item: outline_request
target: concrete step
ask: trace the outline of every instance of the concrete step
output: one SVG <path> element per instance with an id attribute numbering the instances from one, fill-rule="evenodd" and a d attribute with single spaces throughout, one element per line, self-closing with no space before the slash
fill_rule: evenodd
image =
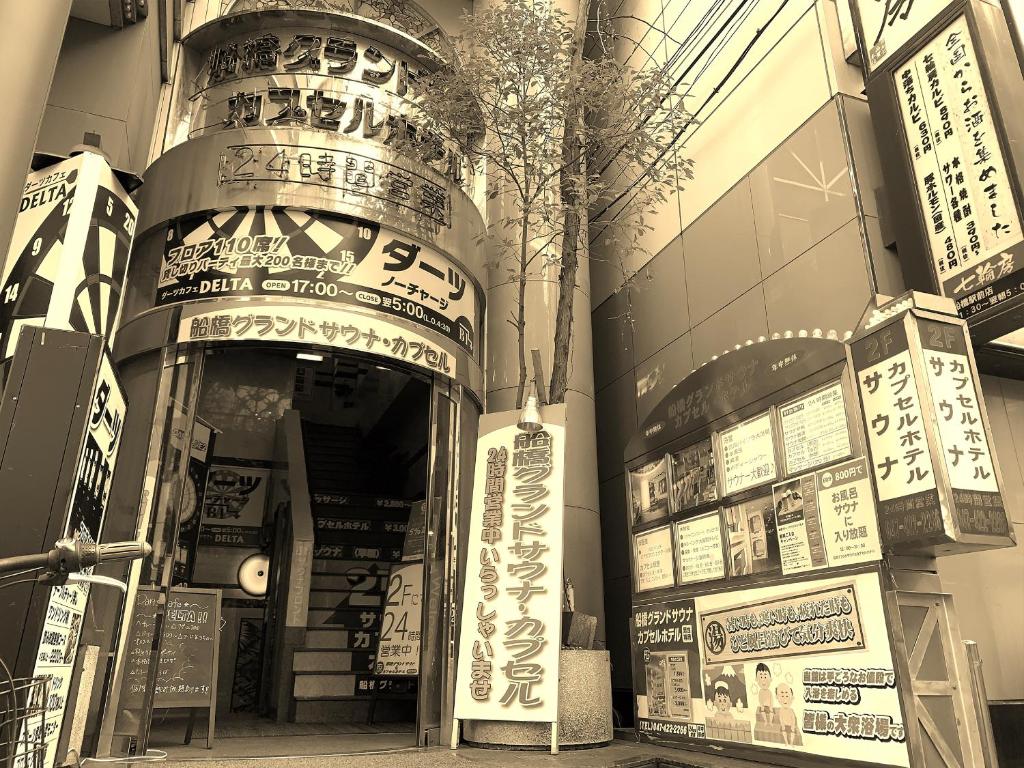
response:
<path id="1" fill-rule="evenodd" d="M 328 626 L 353 630 L 376 631 L 379 625 L 381 609 L 372 607 L 340 608 L 311 608 L 307 614 L 307 627 L 314 627 Z"/>
<path id="2" fill-rule="evenodd" d="M 375 653 L 366 651 L 360 652 L 302 648 L 294 650 L 293 659 L 293 672 L 371 672 Z"/>

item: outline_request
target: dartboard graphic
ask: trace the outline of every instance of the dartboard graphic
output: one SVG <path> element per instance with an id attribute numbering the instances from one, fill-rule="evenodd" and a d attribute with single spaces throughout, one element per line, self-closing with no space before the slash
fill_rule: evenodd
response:
<path id="1" fill-rule="evenodd" d="M 101 185 L 97 192 L 81 261 L 74 264 L 79 269 L 69 323 L 72 329 L 102 335 L 109 338 L 114 329 L 136 217 L 119 196 Z M 71 275 L 61 279 L 73 279 Z"/>
<path id="2" fill-rule="evenodd" d="M 45 319 L 61 266 L 61 258 L 76 188 L 78 169 L 73 169 L 62 182 L 64 192 L 49 203 L 52 207 L 26 241 L 0 291 L 0 341 L 3 359 L 12 355 L 22 325 Z M 30 211 L 20 215 L 31 215 Z"/>

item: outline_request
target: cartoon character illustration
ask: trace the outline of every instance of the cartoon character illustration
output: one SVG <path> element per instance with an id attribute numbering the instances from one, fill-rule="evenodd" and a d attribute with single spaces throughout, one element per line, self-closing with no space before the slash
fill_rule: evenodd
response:
<path id="1" fill-rule="evenodd" d="M 784 682 L 778 684 L 776 688 L 776 695 L 779 705 L 777 712 L 784 742 L 788 745 L 800 744 L 797 738 L 797 716 L 791 705 L 793 701 L 794 695 L 791 686 Z"/>
<path id="2" fill-rule="evenodd" d="M 705 704 L 708 712 L 705 721 L 707 738 L 747 743 L 751 743 L 751 725 L 746 716 L 748 696 L 743 668 L 727 665 L 706 667 L 704 673 Z"/>
<path id="3" fill-rule="evenodd" d="M 758 714 L 762 715 L 766 722 L 772 722 L 773 716 L 771 682 L 772 684 L 772 674 L 767 664 L 761 662 L 756 665 L 755 675 L 758 688 Z"/>

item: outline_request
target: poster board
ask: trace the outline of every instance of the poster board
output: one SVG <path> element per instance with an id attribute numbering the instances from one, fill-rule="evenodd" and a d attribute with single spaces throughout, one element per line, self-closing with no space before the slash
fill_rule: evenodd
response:
<path id="1" fill-rule="evenodd" d="M 423 582 L 423 561 L 398 564 L 391 569 L 388 579 L 385 603 L 375 660 L 375 674 L 385 676 L 415 676 L 419 674 L 422 622 Z"/>
<path id="2" fill-rule="evenodd" d="M 778 473 L 775 456 L 774 431 L 770 409 L 760 414 L 721 431 L 720 436 L 723 497 L 776 480 Z"/>

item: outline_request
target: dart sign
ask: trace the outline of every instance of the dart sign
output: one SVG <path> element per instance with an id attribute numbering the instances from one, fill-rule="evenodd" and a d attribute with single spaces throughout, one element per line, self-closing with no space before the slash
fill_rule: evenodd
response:
<path id="1" fill-rule="evenodd" d="M 26 181 L 9 250 L 0 275 L 0 360 L 13 355 L 20 328 L 26 325 L 81 331 L 103 336 L 110 346 L 118 313 L 129 252 L 136 225 L 137 209 L 104 157 L 88 151 L 30 174 Z"/>

